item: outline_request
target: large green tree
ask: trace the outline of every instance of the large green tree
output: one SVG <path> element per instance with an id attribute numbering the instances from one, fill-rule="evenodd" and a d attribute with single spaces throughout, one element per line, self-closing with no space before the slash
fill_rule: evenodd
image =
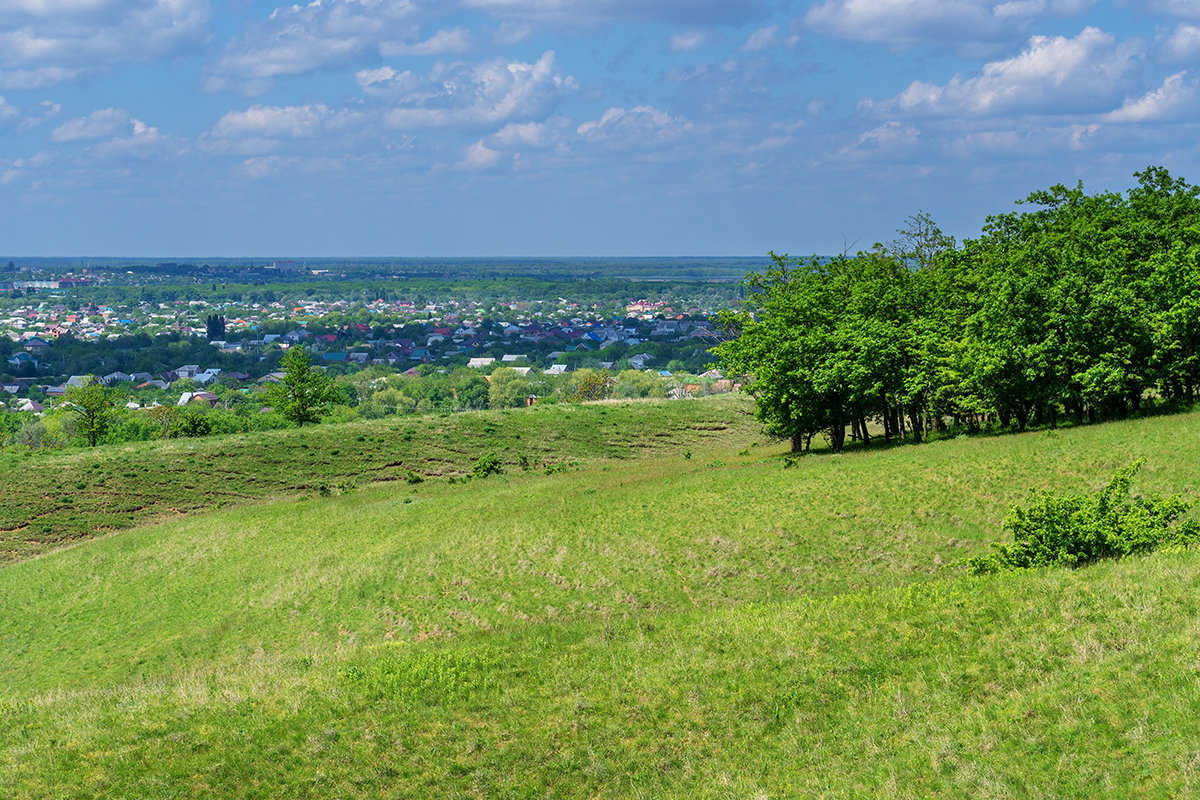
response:
<path id="1" fill-rule="evenodd" d="M 341 396 L 329 375 L 313 367 L 310 351 L 306 348 L 298 345 L 289 349 L 281 361 L 284 374 L 280 382 L 271 385 L 267 393 L 267 401 L 285 418 L 301 427 L 306 423 L 316 423 Z"/>

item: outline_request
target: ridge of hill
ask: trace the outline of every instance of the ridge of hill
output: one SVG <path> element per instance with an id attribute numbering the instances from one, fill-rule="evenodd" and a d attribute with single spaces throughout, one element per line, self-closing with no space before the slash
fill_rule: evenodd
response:
<path id="1" fill-rule="evenodd" d="M 733 395 L 681 401 L 634 401 L 385 418 L 380 420 L 200 438 L 134 443 L 59 453 L 8 453 L 0 455 L 0 564 L 32 557 L 85 538 L 167 517 L 283 496 L 339 492 L 368 482 L 404 480 L 411 471 L 427 477 L 464 476 L 478 458 L 493 451 L 510 469 L 576 466 L 728 441 L 746 444 L 761 435 L 748 398 Z"/>

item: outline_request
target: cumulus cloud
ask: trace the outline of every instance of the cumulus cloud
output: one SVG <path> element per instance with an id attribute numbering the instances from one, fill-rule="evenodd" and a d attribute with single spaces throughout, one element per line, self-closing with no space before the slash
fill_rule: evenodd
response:
<path id="1" fill-rule="evenodd" d="M 54 142 L 69 142 L 102 139 L 133 132 L 137 128 L 145 128 L 144 123 L 132 117 L 126 109 L 110 108 L 98 109 L 85 117 L 73 119 L 55 128 L 50 137 Z"/>
<path id="2" fill-rule="evenodd" d="M 474 170 L 486 169 L 496 165 L 501 156 L 500 152 L 490 149 L 480 140 L 468 147 L 463 159 L 455 166 L 461 169 Z"/>
<path id="3" fill-rule="evenodd" d="M 1174 28 L 1169 34 L 1161 37 L 1156 43 L 1156 53 L 1162 58 L 1177 61 L 1190 61 L 1200 54 L 1200 27 L 1191 24 L 1181 23 Z"/>
<path id="4" fill-rule="evenodd" d="M 149 125 L 131 115 L 127 110 L 111 107 L 97 110 L 84 117 L 73 119 L 54 129 L 50 135 L 50 140 L 59 143 L 87 143 L 81 154 L 93 160 L 107 160 L 148 159 L 177 153 L 186 149 L 185 145 L 161 133 L 158 128 Z M 56 113 L 57 109 L 51 104 L 46 113 Z"/>
<path id="5" fill-rule="evenodd" d="M 1162 86 L 1140 97 L 1128 99 L 1122 106 L 1106 115 L 1106 120 L 1112 122 L 1141 122 L 1162 121 L 1179 117 L 1185 114 L 1191 117 L 1197 106 L 1197 88 L 1196 81 L 1187 79 L 1187 71 L 1182 71 L 1166 78 Z"/>
<path id="6" fill-rule="evenodd" d="M 576 132 L 584 142 L 593 142 L 622 147 L 653 146 L 672 142 L 694 129 L 692 123 L 649 105 L 644 105 L 629 109 L 614 107 L 609 109 L 597 120 L 585 122 L 578 126 Z"/>
<path id="7" fill-rule="evenodd" d="M 75 79 L 89 71 L 121 63 L 154 61 L 200 44 L 206 34 L 210 11 L 209 0 L 5 0 L 0 6 L 0 85 L 15 89 L 40 88 Z"/>
<path id="8" fill-rule="evenodd" d="M 1126 91 L 1134 77 L 1143 46 L 1138 40 L 1117 44 L 1112 36 L 1094 27 L 1087 27 L 1075 38 L 1033 36 L 1027 49 L 1015 57 L 986 64 L 979 74 L 964 80 L 956 77 L 944 85 L 915 81 L 896 97 L 883 101 L 865 100 L 859 106 L 865 110 L 888 114 L 900 113 L 938 115 L 987 116 L 1016 113 L 1040 113 L 1099 112 L 1107 108 Z"/>
<path id="9" fill-rule="evenodd" d="M 215 125 L 210 133 L 215 137 L 225 139 L 248 138 L 313 138 L 334 130 L 344 129 L 355 121 L 358 115 L 349 111 L 335 111 L 321 103 L 287 107 L 255 105 L 246 110 L 226 113 Z"/>
<path id="10" fill-rule="evenodd" d="M 905 45 L 923 42 L 940 42 L 956 45 L 968 42 L 983 42 L 1004 40 L 1026 31 L 1031 24 L 1044 17 L 1077 15 L 1089 9 L 1096 0 L 1010 0 L 1003 2 L 988 0 L 826 0 L 809 7 L 803 21 L 815 31 L 853 40 Z"/>
<path id="11" fill-rule="evenodd" d="M 487 125 L 542 116 L 549 112 L 559 99 L 577 89 L 574 78 L 563 74 L 556 65 L 554 51 L 547 51 L 534 63 L 496 60 L 477 65 L 457 64 L 436 68 L 428 78 L 416 78 L 409 71 L 399 72 L 389 68 L 359 73 L 360 85 L 372 93 L 390 97 L 394 106 L 386 115 L 386 122 L 394 128 L 416 128 Z"/>
<path id="12" fill-rule="evenodd" d="M 523 147 L 542 149 L 550 146 L 556 142 L 558 125 L 544 122 L 526 122 L 524 123 L 509 123 L 496 133 L 489 137 L 489 141 L 495 146 L 511 149 Z M 555 118 L 554 123 L 564 122 L 564 118 Z"/>
<path id="13" fill-rule="evenodd" d="M 221 56 L 212 67 L 205 88 L 213 92 L 234 87 L 250 93 L 260 93 L 268 89 L 275 78 L 303 73 L 323 67 L 347 63 L 371 53 L 377 53 L 383 43 L 413 42 L 418 38 L 420 13 L 412 0 L 313 0 L 307 4 L 277 8 L 265 21 L 252 25 L 228 42 Z"/>

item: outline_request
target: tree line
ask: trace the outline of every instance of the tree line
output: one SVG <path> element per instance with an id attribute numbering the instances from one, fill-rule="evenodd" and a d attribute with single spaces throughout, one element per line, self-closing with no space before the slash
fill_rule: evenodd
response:
<path id="1" fill-rule="evenodd" d="M 1191 404 L 1200 383 L 1200 189 L 1154 165 L 1134 174 L 1138 184 L 1126 192 L 1085 193 L 1081 184 L 1034 191 L 1013 212 L 989 216 L 978 237 L 958 244 L 923 213 L 912 216 L 896 240 L 850 256 L 795 258 L 771 253 L 772 266 L 743 280 L 746 299 L 742 310 L 720 315 L 728 339 L 713 350 L 725 372 L 749 376 L 758 416 L 775 435 L 791 439 L 794 450 L 806 449 L 813 435 L 826 431 L 836 452 L 843 448 L 847 434 L 869 445 L 872 436 L 921 438 L 950 424 L 976 430 L 986 423 L 1023 430 L 1030 424 L 1058 425 L 1064 417 L 1076 424 L 1123 417 L 1149 403 Z"/>

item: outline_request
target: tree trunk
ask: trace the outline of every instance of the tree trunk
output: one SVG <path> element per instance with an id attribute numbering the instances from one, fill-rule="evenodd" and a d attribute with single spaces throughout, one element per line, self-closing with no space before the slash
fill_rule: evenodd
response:
<path id="1" fill-rule="evenodd" d="M 921 443 L 921 437 L 922 427 L 919 410 L 915 405 L 908 405 L 909 420 L 914 443 Z"/>
<path id="2" fill-rule="evenodd" d="M 884 429 L 884 433 L 885 443 L 890 443 L 893 432 L 893 428 L 891 424 L 891 412 L 885 396 L 882 392 L 880 398 L 882 412 L 881 416 Z"/>
<path id="3" fill-rule="evenodd" d="M 804 441 L 804 435 L 800 433 L 796 433 L 791 436 L 791 452 L 796 453 L 802 452 Z"/>
<path id="4" fill-rule="evenodd" d="M 865 447 L 870 445 L 870 435 L 867 429 L 867 423 L 865 415 L 860 412 L 858 422 L 860 431 L 862 436 L 862 440 Z"/>
<path id="5" fill-rule="evenodd" d="M 831 435 L 831 444 L 834 453 L 841 453 L 843 450 L 846 430 L 844 416 L 840 408 L 835 412 L 830 431 Z"/>

